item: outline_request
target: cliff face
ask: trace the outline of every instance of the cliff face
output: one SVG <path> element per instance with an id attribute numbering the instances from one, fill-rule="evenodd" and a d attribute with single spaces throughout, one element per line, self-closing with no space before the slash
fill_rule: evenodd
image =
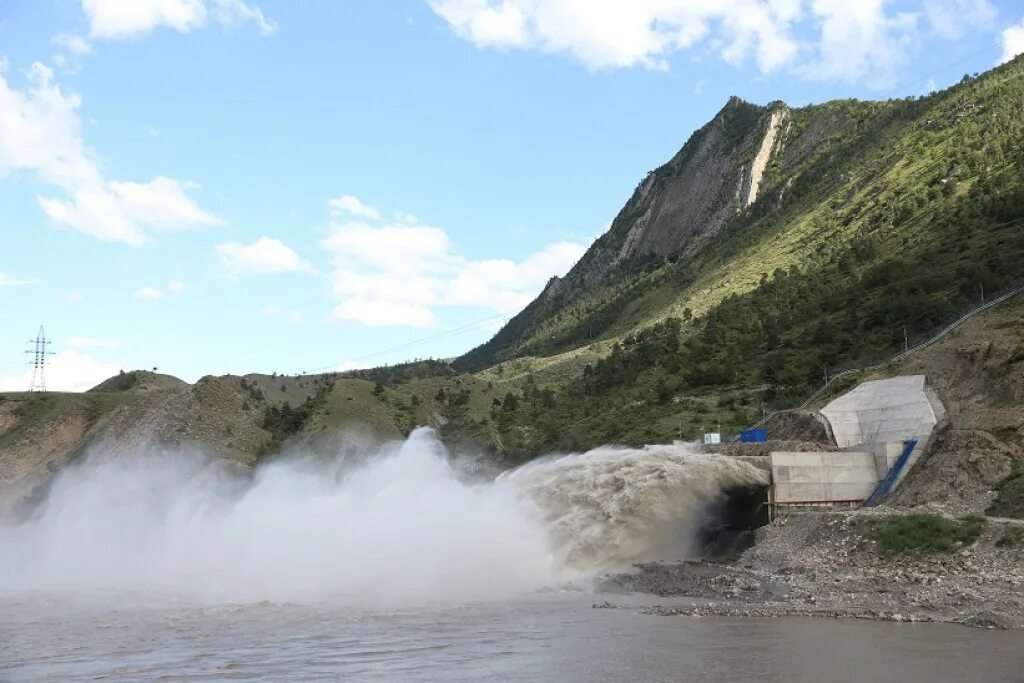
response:
<path id="1" fill-rule="evenodd" d="M 460 359 L 458 365 L 464 368 L 480 367 L 496 360 L 492 351 L 507 348 L 524 337 L 524 333 L 541 325 L 565 304 L 589 289 L 614 279 L 612 271 L 655 258 L 688 254 L 706 241 L 712 239 L 756 202 L 767 185 L 766 171 L 782 150 L 789 119 L 789 109 L 780 102 L 763 107 L 732 97 L 718 114 L 692 136 L 672 159 L 645 177 L 613 222 L 608 232 L 599 238 L 564 278 L 553 278 L 541 295 L 490 342 Z"/>
<path id="2" fill-rule="evenodd" d="M 1012 171 L 1020 152 L 1020 108 L 1010 102 L 1019 97 L 1024 79 L 1024 59 L 1018 58 L 977 78 L 967 77 L 958 85 L 927 97 L 880 101 L 840 100 L 793 109 L 778 101 L 762 107 L 733 98 L 665 164 L 645 176 L 607 230 L 563 279 L 552 281 L 542 294 L 489 341 L 455 361 L 460 370 L 477 370 L 513 358 L 551 356 L 606 340 L 618 340 L 668 317 L 697 319 L 730 297 L 747 295 L 778 274 L 841 268 L 846 275 L 879 266 L 895 254 L 908 259 L 937 239 L 956 239 L 955 227 L 976 214 L 980 229 L 1016 214 L 1020 183 Z M 981 240 L 961 256 L 972 261 L 986 244 Z M 971 265 L 974 270 L 990 268 L 989 255 Z M 952 261 L 950 268 L 968 268 Z M 608 344 L 594 352 L 607 353 Z"/>
<path id="3" fill-rule="evenodd" d="M 779 128 L 787 110 L 783 104 L 760 107 L 733 97 L 711 121 L 695 133 L 670 161 L 647 175 L 615 219 L 608 233 L 601 237 L 566 277 L 567 282 L 578 285 L 594 282 L 606 274 L 610 268 L 621 262 L 653 255 L 664 256 L 690 250 L 703 238 L 715 235 L 733 218 L 756 199 L 765 167 L 775 148 Z"/>
<path id="4" fill-rule="evenodd" d="M 733 98 L 728 105 L 664 167 L 644 180 L 638 191 L 636 211 L 639 215 L 628 227 L 617 255 L 621 260 L 653 253 L 662 256 L 683 252 L 692 247 L 697 239 L 715 235 L 732 218 L 756 200 L 765 168 L 774 150 L 779 128 L 785 117 L 786 107 L 780 105 L 763 109 Z"/>

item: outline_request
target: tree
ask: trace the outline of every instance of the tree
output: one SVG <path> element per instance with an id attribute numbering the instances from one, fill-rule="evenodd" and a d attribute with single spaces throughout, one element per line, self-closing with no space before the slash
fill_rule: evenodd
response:
<path id="1" fill-rule="evenodd" d="M 513 412 L 519 409 L 519 400 L 518 396 L 510 391 L 507 393 L 502 402 L 503 409 L 507 412 Z"/>

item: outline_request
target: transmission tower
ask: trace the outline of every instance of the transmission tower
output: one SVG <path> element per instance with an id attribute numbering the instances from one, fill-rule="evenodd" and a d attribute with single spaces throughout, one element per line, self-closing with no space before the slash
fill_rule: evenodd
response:
<path id="1" fill-rule="evenodd" d="M 27 342 L 32 347 L 24 352 L 26 353 L 33 354 L 33 360 L 28 362 L 33 366 L 33 372 L 31 382 L 29 389 L 30 392 L 46 392 L 45 372 L 46 358 L 49 355 L 54 355 L 54 352 L 48 351 L 47 346 L 52 343 L 45 338 L 45 334 L 43 326 L 40 327 L 36 338 Z"/>

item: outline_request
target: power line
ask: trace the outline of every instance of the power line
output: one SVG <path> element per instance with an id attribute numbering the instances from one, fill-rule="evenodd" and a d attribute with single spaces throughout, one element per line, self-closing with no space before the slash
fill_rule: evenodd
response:
<path id="1" fill-rule="evenodd" d="M 1006 230 L 1008 228 L 1016 228 L 1024 224 L 1024 219 L 1014 219 L 1005 222 L 988 224 L 983 228 L 972 231 L 969 235 L 945 240 L 932 240 L 917 243 L 920 248 L 910 250 L 903 253 L 905 256 L 918 258 L 931 252 L 942 252 L 948 250 L 950 246 L 975 240 L 979 237 L 989 237 L 1003 230 L 1009 236 L 1015 235 L 1016 231 Z M 829 300 L 839 302 L 854 300 L 866 294 L 888 289 L 896 285 L 933 278 L 936 273 L 929 272 L 909 277 L 889 280 L 878 286 L 847 291 L 844 296 Z M 983 259 L 972 258 L 970 264 L 984 264 L 1005 259 L 1019 252 L 1012 250 L 998 253 Z M 848 281 L 858 274 L 847 276 L 834 275 L 827 279 L 831 282 Z M 946 284 L 950 286 L 957 284 L 960 280 L 954 276 Z M 494 349 L 501 350 L 513 346 L 518 342 L 512 342 Z M 755 286 L 745 293 L 752 293 L 758 288 Z M 859 274 L 862 278 L 864 273 Z"/>
<path id="2" fill-rule="evenodd" d="M 424 337 L 416 339 L 397 345 L 380 349 L 374 352 L 353 358 L 352 361 L 362 361 L 396 351 L 412 348 L 431 342 L 436 341 L 468 332 L 500 319 L 505 319 L 507 314 L 497 314 L 457 327 L 446 330 Z M 312 369 L 314 373 L 337 367 L 337 363 Z"/>
<path id="3" fill-rule="evenodd" d="M 355 361 L 362 361 L 396 351 L 412 348 L 431 342 L 469 332 L 495 320 L 505 318 L 506 314 L 497 314 L 467 324 L 393 346 L 354 358 Z M 1006 222 L 990 224 L 981 229 L 973 231 L 969 236 L 960 236 L 947 240 L 931 240 L 921 245 L 922 249 L 914 250 L 912 254 L 919 257 L 931 251 L 948 249 L 952 245 L 971 241 L 981 236 L 990 235 L 1008 227 L 1016 227 L 1024 223 L 1024 219 L 1015 219 Z M 847 292 L 845 296 L 831 299 L 830 303 L 835 303 L 852 300 L 874 292 L 890 288 L 894 286 L 934 277 L 933 272 L 900 279 L 891 280 L 881 285 Z M 1007 258 L 1007 251 L 988 258 L 972 260 L 973 264 L 982 264 Z M 310 370 L 315 373 L 335 368 L 338 364 L 334 363 Z M 514 342 L 495 348 L 499 351 L 515 345 Z M 955 281 L 946 284 L 954 285 Z"/>
<path id="4" fill-rule="evenodd" d="M 952 67 L 970 60 L 995 48 L 1001 47 L 1002 41 L 991 44 L 958 60 L 945 65 L 913 81 L 906 83 L 882 95 L 885 97 L 889 97 L 910 86 L 915 85 L 932 77 Z"/>
<path id="5" fill-rule="evenodd" d="M 31 381 L 29 388 L 29 392 L 46 392 L 45 368 L 46 364 L 46 357 L 50 355 L 54 355 L 54 352 L 47 350 L 48 345 L 53 342 L 46 340 L 45 335 L 44 327 L 40 326 L 36 338 L 26 342 L 33 347 L 24 352 L 26 353 L 33 354 L 33 359 L 28 363 L 33 366 L 33 371 Z"/>
<path id="6" fill-rule="evenodd" d="M 353 359 L 358 362 L 396 351 L 417 347 L 430 342 L 465 333 L 494 320 L 505 317 L 502 313 L 452 329 L 394 346 L 385 348 Z M 942 66 L 912 81 L 906 83 L 884 94 L 883 97 L 890 97 L 907 88 L 922 82 L 952 67 L 965 62 L 1000 46 L 1001 42 L 995 42 L 952 62 Z M 314 368 L 311 372 L 315 373 L 336 367 L 336 362 L 318 368 Z M 511 343 L 497 348 L 499 350 L 515 345 Z M 943 162 L 934 162 L 935 167 L 941 166 Z"/>

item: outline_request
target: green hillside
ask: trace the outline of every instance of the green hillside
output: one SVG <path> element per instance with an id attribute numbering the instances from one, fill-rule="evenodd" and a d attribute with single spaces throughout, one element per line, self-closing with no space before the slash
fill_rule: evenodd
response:
<path id="1" fill-rule="evenodd" d="M 810 393 L 828 371 L 893 351 L 1024 277 L 1024 59 L 1019 58 L 980 77 L 966 77 L 957 87 L 926 97 L 878 102 L 840 101 L 791 110 L 776 102 L 765 109 L 732 100 L 710 125 L 697 132 L 675 158 L 646 178 L 606 233 L 563 280 L 553 281 L 543 294 L 487 343 L 456 360 L 456 367 L 473 370 L 518 358 L 535 367 L 550 366 L 561 356 L 563 381 L 540 401 L 529 386 L 523 387 L 517 411 L 501 411 L 491 425 L 492 441 L 521 458 L 549 448 L 576 448 L 609 441 L 637 442 L 694 433 L 704 426 L 739 427 L 770 406 L 787 405 Z M 736 191 L 775 111 L 785 114 L 755 202 L 742 207 Z M 688 196 L 679 182 L 701 183 L 710 199 L 692 204 L 706 222 L 690 221 L 672 195 Z M 574 362 L 596 339 L 600 360 Z M 459 427 L 480 434 L 479 424 Z M 722 170 L 722 159 L 739 167 Z M 728 216 L 718 209 L 731 200 Z"/>
<path id="2" fill-rule="evenodd" d="M 544 293 L 488 342 L 457 360 L 457 367 L 474 370 L 508 358 L 549 355 L 599 339 L 619 337 L 636 327 L 670 316 L 699 318 L 730 296 L 743 296 L 791 271 L 797 277 L 867 277 L 866 269 L 927 259 L 934 266 L 952 266 L 955 285 L 1000 287 L 1008 263 L 987 260 L 1007 253 L 1003 246 L 1015 230 L 1007 225 L 1007 237 L 996 232 L 1002 224 L 1021 215 L 1021 59 L 1009 64 L 930 97 L 878 102 L 838 101 L 791 110 L 776 102 L 765 109 L 734 101 L 689 140 L 677 156 L 646 178 L 606 232 L 563 280 L 552 282 Z M 754 204 L 740 208 L 735 191 L 762 137 L 771 112 L 782 109 L 786 115 Z M 700 204 L 662 209 L 682 187 L 695 182 L 731 210 L 717 213 Z M 627 250 L 630 233 L 653 234 L 641 252 Z M 691 208 L 705 222 L 692 226 L 684 209 Z M 851 293 L 872 282 L 838 284 Z M 875 278 L 884 284 L 890 280 L 882 267 Z M 735 165 L 728 172 L 720 169 L 722 158 Z M 941 262 L 930 261 L 929 253 L 940 252 Z M 969 262 L 976 266 L 970 274 L 963 271 Z"/>
<path id="3" fill-rule="evenodd" d="M 421 361 L 366 370 L 315 376 L 248 375 L 203 379 L 193 385 L 147 371 L 114 376 L 83 397 L 0 396 L 0 457 L 27 464 L 19 481 L 36 482 L 99 438 L 126 444 L 142 428 L 145 438 L 172 445 L 197 443 L 246 465 L 276 454 L 290 442 L 357 426 L 385 439 L 399 437 L 419 425 L 436 426 L 448 442 L 517 462 L 549 451 L 581 449 L 607 443 L 642 444 L 696 436 L 704 429 L 732 431 L 752 422 L 768 409 L 791 406 L 810 394 L 828 373 L 895 351 L 1024 277 L 1024 57 L 928 97 L 872 102 L 846 100 L 793 109 L 778 101 L 763 107 L 733 99 L 668 162 L 643 179 L 609 229 L 563 279 L 553 278 L 542 294 L 486 343 L 453 361 Z"/>

